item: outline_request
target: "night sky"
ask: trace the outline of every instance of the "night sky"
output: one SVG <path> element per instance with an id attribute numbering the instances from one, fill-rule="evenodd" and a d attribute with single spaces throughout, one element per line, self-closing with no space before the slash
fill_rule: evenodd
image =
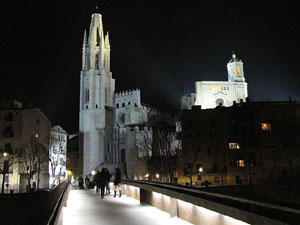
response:
<path id="1" fill-rule="evenodd" d="M 158 100 L 168 103 L 172 106 L 179 106 L 180 96 L 194 92 L 194 81 L 227 80 L 226 64 L 230 59 L 233 50 L 244 63 L 244 69 L 250 100 L 288 100 L 289 95 L 295 100 L 300 101 L 300 25 L 300 1 L 238 1 L 204 0 L 176 2 L 167 0 L 154 1 L 138 0 L 101 0 L 99 11 L 103 16 L 104 29 L 110 33 L 111 53 L 111 69 L 116 82 L 116 91 L 139 88 L 142 92 L 142 102 L 156 106 Z M 61 124 L 69 133 L 78 130 L 79 105 L 79 85 L 81 65 L 82 44 L 84 29 L 88 30 L 92 13 L 96 12 L 94 0 L 77 0 L 43 1 L 39 0 L 21 1 L 5 0 L 0 3 L 0 24 L 1 70 L 0 99 L 14 99 L 24 102 L 30 102 L 42 110 L 53 124 Z"/>

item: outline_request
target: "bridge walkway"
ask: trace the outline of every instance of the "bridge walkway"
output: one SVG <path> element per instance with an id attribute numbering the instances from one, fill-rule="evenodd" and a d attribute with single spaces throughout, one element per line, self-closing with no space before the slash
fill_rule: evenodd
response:
<path id="1" fill-rule="evenodd" d="M 166 225 L 170 224 L 175 225 L 189 225 L 190 223 L 176 217 L 170 218 L 170 215 L 156 208 L 146 205 L 141 205 L 139 201 L 124 195 L 114 198 L 112 194 L 106 196 L 102 200 L 99 194 L 95 194 L 95 190 L 89 189 L 91 190 L 71 190 L 67 202 L 67 207 L 63 209 L 63 224 L 66 225 L 120 225 L 159 225 Z"/>

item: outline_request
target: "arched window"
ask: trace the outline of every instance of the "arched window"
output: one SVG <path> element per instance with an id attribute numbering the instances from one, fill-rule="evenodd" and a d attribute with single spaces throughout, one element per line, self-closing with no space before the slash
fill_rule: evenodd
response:
<path id="1" fill-rule="evenodd" d="M 233 67 L 232 69 L 232 75 L 234 78 L 235 75 L 235 71 Z"/>
<path id="2" fill-rule="evenodd" d="M 240 69 L 241 68 L 237 67 L 237 76 L 240 76 Z"/>

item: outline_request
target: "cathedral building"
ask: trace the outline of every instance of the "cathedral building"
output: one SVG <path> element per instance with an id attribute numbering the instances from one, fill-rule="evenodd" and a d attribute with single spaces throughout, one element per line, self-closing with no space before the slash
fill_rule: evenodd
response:
<path id="1" fill-rule="evenodd" d="M 148 122 L 148 115 L 150 108 L 141 104 L 141 92 L 137 89 L 115 93 L 115 81 L 110 70 L 110 50 L 109 35 L 104 33 L 101 14 L 94 13 L 92 16 L 89 33 L 84 32 L 82 56 L 82 66 L 80 86 L 80 123 L 79 127 L 80 133 L 79 137 L 80 147 L 80 155 L 82 163 L 82 174 L 86 175 L 97 169 L 101 169 L 106 166 L 112 173 L 116 167 L 121 168 L 128 177 L 140 177 L 142 173 L 144 174 L 145 169 L 139 159 L 136 147 L 136 133 L 138 124 L 142 124 Z"/>
<path id="2" fill-rule="evenodd" d="M 232 106 L 236 102 L 245 102 L 247 97 L 248 97 L 247 84 L 245 81 L 243 66 L 243 64 L 241 60 L 237 58 L 233 52 L 232 58 L 227 64 L 228 77 L 228 81 L 207 81 L 195 82 L 195 92 L 197 93 L 192 93 L 188 96 L 182 97 L 181 102 L 181 109 L 191 109 L 192 106 L 201 106 L 202 109 L 209 109 L 214 108 L 221 105 L 227 107 Z"/>

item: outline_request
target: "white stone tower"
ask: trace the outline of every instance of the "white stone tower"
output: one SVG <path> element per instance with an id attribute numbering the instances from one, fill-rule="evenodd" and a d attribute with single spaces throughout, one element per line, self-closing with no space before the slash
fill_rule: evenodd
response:
<path id="1" fill-rule="evenodd" d="M 233 52 L 232 57 L 232 59 L 227 63 L 228 79 L 228 81 L 233 82 L 237 81 L 238 82 L 244 82 L 245 80 L 243 66 L 243 64 L 241 60 L 237 58 L 235 54 Z"/>
<path id="2" fill-rule="evenodd" d="M 97 167 L 105 162 L 105 151 L 109 148 L 111 138 L 114 102 L 115 82 L 110 71 L 110 50 L 109 37 L 108 33 L 104 35 L 102 20 L 102 15 L 94 13 L 92 16 L 89 33 L 88 37 L 85 30 L 84 34 L 82 56 L 82 66 L 80 86 L 80 123 L 79 127 L 80 133 L 80 146 L 83 158 L 83 173 L 84 175 L 88 174 Z"/>

